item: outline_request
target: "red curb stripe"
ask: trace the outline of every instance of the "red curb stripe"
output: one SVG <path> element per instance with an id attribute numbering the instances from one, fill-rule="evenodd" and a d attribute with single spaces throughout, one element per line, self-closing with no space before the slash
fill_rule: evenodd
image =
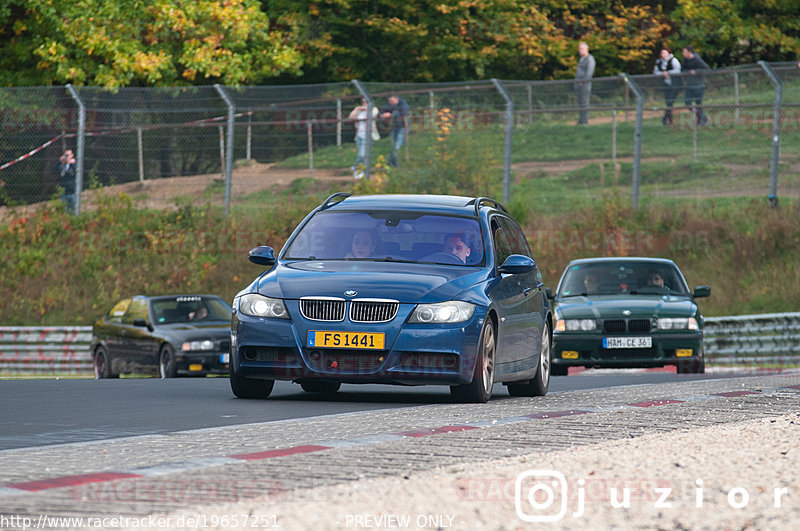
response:
<path id="1" fill-rule="evenodd" d="M 312 445 L 303 445 L 294 447 L 260 452 L 244 454 L 229 455 L 228 457 L 243 460 L 259 460 L 293 455 L 303 453 L 310 453 L 329 449 L 332 447 Z"/>
<path id="2" fill-rule="evenodd" d="M 648 401 L 630 404 L 628 404 L 629 406 L 646 408 L 644 407 L 653 407 L 671 404 L 685 402 L 681 400 L 655 400 L 653 401 Z"/>
<path id="3" fill-rule="evenodd" d="M 16 483 L 4 485 L 6 487 L 33 492 L 50 489 L 81 485 L 88 483 L 93 483 L 111 481 L 119 479 L 124 479 L 141 478 L 142 476 L 137 474 L 125 473 L 105 472 L 107 473 L 97 473 L 78 475 L 60 477 L 34 481 Z"/>
<path id="4" fill-rule="evenodd" d="M 731 392 L 713 393 L 712 396 L 731 397 L 735 397 L 749 395 L 756 395 L 761 393 L 753 391 L 733 391 Z"/>
<path id="5" fill-rule="evenodd" d="M 545 419 L 563 417 L 575 415 L 579 415 L 591 413 L 589 411 L 581 410 L 565 410 L 563 411 L 555 411 L 538 413 L 526 415 L 523 416 L 533 419 Z"/>
<path id="6" fill-rule="evenodd" d="M 444 426 L 437 428 L 433 428 L 426 430 L 417 431 L 399 432 L 394 435 L 398 435 L 418 438 L 430 435 L 466 431 L 476 429 L 479 427 L 469 426 Z"/>

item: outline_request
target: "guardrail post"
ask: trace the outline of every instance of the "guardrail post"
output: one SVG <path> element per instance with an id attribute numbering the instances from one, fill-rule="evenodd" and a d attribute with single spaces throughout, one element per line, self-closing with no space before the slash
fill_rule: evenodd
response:
<path id="1" fill-rule="evenodd" d="M 84 153 L 85 153 L 85 133 L 86 109 L 84 104 L 72 84 L 67 84 L 66 87 L 79 107 L 79 120 L 77 136 L 77 152 L 75 184 L 75 196 L 74 213 L 76 216 L 80 214 L 83 183 Z"/>
<path id="2" fill-rule="evenodd" d="M 508 202 L 510 194 L 510 170 L 512 151 L 513 119 L 514 106 L 513 100 L 501 82 L 495 78 L 491 78 L 494 86 L 506 101 L 506 107 L 504 121 L 505 138 L 504 143 L 504 162 L 503 185 L 503 203 Z"/>
<path id="3" fill-rule="evenodd" d="M 777 187 L 778 173 L 780 154 L 781 121 L 783 85 L 780 79 L 768 63 L 764 61 L 758 61 L 758 63 L 765 71 L 775 86 L 772 138 L 772 148 L 770 168 L 769 199 L 771 206 L 778 207 Z"/>
<path id="4" fill-rule="evenodd" d="M 633 91 L 636 97 L 636 115 L 634 139 L 633 167 L 632 184 L 632 202 L 634 209 L 638 209 L 641 167 L 642 134 L 643 124 L 644 94 L 638 85 L 626 74 L 622 73 L 621 75 L 625 81 L 627 86 Z"/>
<path id="5" fill-rule="evenodd" d="M 235 105 L 227 95 L 221 85 L 215 83 L 214 87 L 228 107 L 227 132 L 226 160 L 225 169 L 225 188 L 224 211 L 224 215 L 228 217 L 230 210 L 231 190 L 233 159 L 234 137 Z"/>
<path id="6" fill-rule="evenodd" d="M 367 114 L 364 165 L 365 163 L 364 179 L 368 181 L 370 177 L 371 161 L 371 150 L 373 141 L 372 137 L 373 111 L 374 102 L 371 96 L 359 80 L 355 79 L 351 81 L 356 87 L 358 91 L 367 102 Z"/>

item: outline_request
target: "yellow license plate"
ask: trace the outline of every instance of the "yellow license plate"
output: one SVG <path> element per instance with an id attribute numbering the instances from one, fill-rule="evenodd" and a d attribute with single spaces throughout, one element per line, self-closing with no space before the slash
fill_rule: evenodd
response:
<path id="1" fill-rule="evenodd" d="M 308 332 L 308 347 L 325 348 L 366 349 L 385 350 L 385 333 L 379 333 L 351 332 L 319 331 L 312 330 Z"/>
<path id="2" fill-rule="evenodd" d="M 691 357 L 693 353 L 693 349 L 676 349 L 676 356 L 679 357 Z"/>

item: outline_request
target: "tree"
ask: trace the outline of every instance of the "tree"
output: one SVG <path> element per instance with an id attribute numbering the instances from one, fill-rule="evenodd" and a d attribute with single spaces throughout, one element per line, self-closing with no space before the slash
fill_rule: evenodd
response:
<path id="1" fill-rule="evenodd" d="M 39 84 L 68 83 L 113 87 L 130 86 L 161 86 L 218 82 L 229 84 L 257 83 L 284 73 L 299 73 L 301 57 L 292 45 L 290 35 L 271 26 L 256 0 L 30 0 L 26 2 L 7 2 L 0 10 L 0 14 L 9 17 L 0 30 L 7 39 L 2 47 L 3 65 L 3 84 L 33 81 Z M 24 69 L 9 68 L 19 60 Z M 32 62 L 38 75 L 33 75 Z"/>
<path id="2" fill-rule="evenodd" d="M 796 60 L 800 55 L 800 2 L 795 0 L 679 0 L 677 8 L 672 12 L 672 19 L 679 31 L 682 44 L 692 44 L 712 66 L 724 66 L 765 60 L 769 61 Z"/>

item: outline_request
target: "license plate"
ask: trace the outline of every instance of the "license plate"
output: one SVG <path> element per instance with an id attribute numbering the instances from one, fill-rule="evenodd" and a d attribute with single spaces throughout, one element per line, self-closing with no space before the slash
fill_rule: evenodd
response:
<path id="1" fill-rule="evenodd" d="M 641 348 L 643 349 L 652 347 L 652 337 L 608 337 L 602 339 L 603 348 L 610 349 L 634 349 Z"/>
<path id="2" fill-rule="evenodd" d="M 223 353 L 221 354 L 220 355 L 220 363 L 229 363 L 229 359 L 230 355 L 229 353 Z"/>
<path id="3" fill-rule="evenodd" d="M 382 350 L 385 348 L 385 333 L 379 333 L 351 332 L 317 331 L 312 330 L 308 332 L 308 347 L 327 348 L 367 349 Z"/>

